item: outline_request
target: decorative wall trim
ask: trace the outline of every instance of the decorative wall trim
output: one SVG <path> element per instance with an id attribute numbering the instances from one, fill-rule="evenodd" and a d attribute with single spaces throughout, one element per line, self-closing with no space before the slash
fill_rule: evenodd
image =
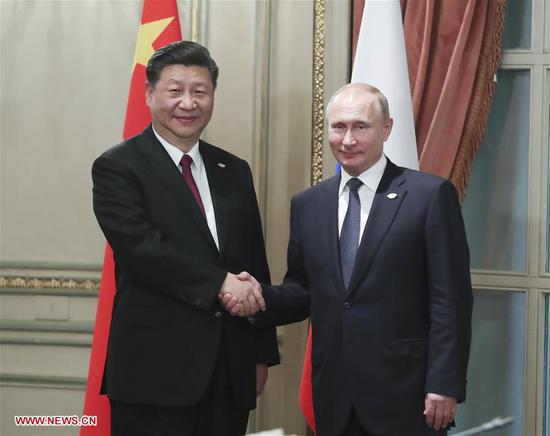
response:
<path id="1" fill-rule="evenodd" d="M 7 269 L 23 269 L 46 270 L 57 270 L 80 271 L 88 271 L 101 272 L 102 268 L 102 264 L 98 263 L 76 262 L 62 262 L 40 261 L 0 261 L 0 268 Z"/>
<path id="2" fill-rule="evenodd" d="M 72 297 L 97 298 L 98 296 L 98 288 L 90 289 L 84 289 L 80 288 L 76 289 L 66 288 L 27 288 L 23 287 L 19 288 L 13 287 L 0 287 L 0 295 L 13 295 L 22 296 L 29 295 L 33 296 L 40 295 Z"/>
<path id="3" fill-rule="evenodd" d="M 255 12 L 254 60 L 253 108 L 252 139 L 252 160 L 251 165 L 258 194 L 258 201 L 262 222 L 266 224 L 267 216 L 268 178 L 268 168 L 269 158 L 268 154 L 269 132 L 270 65 L 271 33 L 271 0 L 254 3 Z M 267 228 L 264 224 L 264 237 Z"/>
<path id="4" fill-rule="evenodd" d="M 50 346 L 78 348 L 90 348 L 92 344 L 92 338 L 68 339 L 37 338 L 36 337 L 30 338 L 8 338 L 0 337 L 0 345 L 5 345 L 37 346 Z"/>
<path id="5" fill-rule="evenodd" d="M 198 0 L 191 0 L 191 40 L 194 42 L 198 42 L 198 15 L 199 11 Z"/>
<path id="6" fill-rule="evenodd" d="M 314 0 L 314 23 L 313 46 L 313 74 L 312 105 L 312 133 L 311 156 L 311 184 L 314 185 L 318 183 L 322 180 L 323 161 L 323 144 L 324 122 L 324 97 L 325 77 L 324 70 L 325 48 L 325 11 L 326 9 L 325 0 Z"/>
<path id="7" fill-rule="evenodd" d="M 83 390 L 86 388 L 86 378 L 80 377 L 69 377 L 49 376 L 18 374 L 0 374 L 0 386 L 20 386 L 38 388 L 55 388 L 60 389 Z"/>
<path id="8" fill-rule="evenodd" d="M 3 319 L 0 322 L 0 331 L 22 331 L 45 332 L 55 332 L 82 333 L 93 334 L 94 328 L 94 323 L 85 321 L 63 321 L 25 320 Z"/>
<path id="9" fill-rule="evenodd" d="M 78 289 L 95 290 L 99 289 L 100 280 L 90 279 L 83 279 L 48 278 L 28 277 L 20 277 L 0 276 L 0 289 L 5 288 L 11 288 L 44 289 Z"/>

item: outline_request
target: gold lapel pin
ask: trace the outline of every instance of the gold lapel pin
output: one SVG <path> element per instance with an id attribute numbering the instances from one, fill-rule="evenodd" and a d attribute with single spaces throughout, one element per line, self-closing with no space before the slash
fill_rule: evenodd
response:
<path id="1" fill-rule="evenodd" d="M 219 162 L 217 165 L 221 168 L 225 168 L 227 166 L 223 163 Z"/>
<path id="2" fill-rule="evenodd" d="M 398 197 L 399 196 L 395 193 L 391 193 L 387 195 L 387 198 L 392 199 L 392 200 Z"/>

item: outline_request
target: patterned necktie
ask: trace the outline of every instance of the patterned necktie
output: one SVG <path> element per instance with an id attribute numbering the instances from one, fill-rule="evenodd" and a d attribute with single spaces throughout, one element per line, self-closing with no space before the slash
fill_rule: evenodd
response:
<path id="1" fill-rule="evenodd" d="M 203 216 L 205 216 L 205 212 L 203 204 L 197 187 L 195 181 L 191 172 L 191 166 L 192 160 L 191 156 L 185 154 L 182 158 L 180 162 L 182 169 L 182 173 L 183 177 L 195 199 Z"/>
<path id="2" fill-rule="evenodd" d="M 349 198 L 347 210 L 342 227 L 340 237 L 340 257 L 343 281 L 346 289 L 348 288 L 354 265 L 359 242 L 360 226 L 360 212 L 361 208 L 358 190 L 363 183 L 358 178 L 351 178 L 347 183 L 349 190 Z"/>

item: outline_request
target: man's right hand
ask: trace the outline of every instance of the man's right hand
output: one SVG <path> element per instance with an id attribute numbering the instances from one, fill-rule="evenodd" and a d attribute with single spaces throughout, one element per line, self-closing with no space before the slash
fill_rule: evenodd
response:
<path id="1" fill-rule="evenodd" d="M 265 304 L 259 283 L 248 273 L 242 272 L 237 276 L 231 273 L 228 273 L 218 295 L 221 302 L 224 306 L 231 314 L 245 317 L 253 315 L 260 310 L 265 310 Z"/>

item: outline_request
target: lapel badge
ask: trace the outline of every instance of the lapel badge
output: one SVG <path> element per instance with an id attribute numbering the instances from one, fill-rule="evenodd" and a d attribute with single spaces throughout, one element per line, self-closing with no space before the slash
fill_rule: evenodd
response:
<path id="1" fill-rule="evenodd" d="M 216 164 L 221 168 L 225 168 L 226 166 L 224 163 L 220 162 Z"/>
<path id="2" fill-rule="evenodd" d="M 399 196 L 395 193 L 391 193 L 387 195 L 387 199 L 388 198 L 392 200 L 398 197 Z"/>

